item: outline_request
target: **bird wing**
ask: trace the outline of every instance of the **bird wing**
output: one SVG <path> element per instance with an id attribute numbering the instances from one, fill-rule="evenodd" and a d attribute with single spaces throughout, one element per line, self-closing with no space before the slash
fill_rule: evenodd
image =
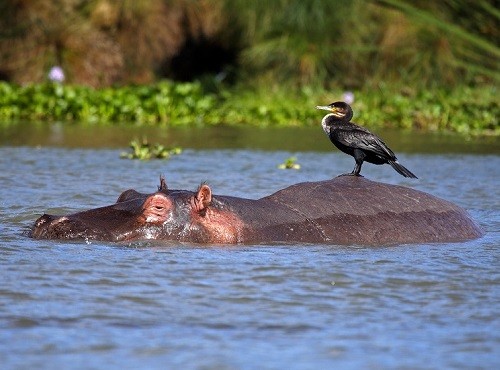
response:
<path id="1" fill-rule="evenodd" d="M 396 160 L 395 154 L 391 150 L 380 138 L 363 127 L 355 125 L 351 123 L 352 126 L 347 128 L 336 128 L 335 137 L 337 141 L 346 146 L 353 148 L 357 148 L 362 150 L 371 152 L 381 157 Z"/>

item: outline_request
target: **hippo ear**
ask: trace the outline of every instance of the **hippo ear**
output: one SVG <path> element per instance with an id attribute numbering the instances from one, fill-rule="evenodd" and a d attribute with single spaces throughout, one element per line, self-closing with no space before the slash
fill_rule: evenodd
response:
<path id="1" fill-rule="evenodd" d="M 116 203 L 118 203 L 141 197 L 142 194 L 138 192 L 133 189 L 129 189 L 121 193 L 121 194 L 117 200 Z"/>
<path id="2" fill-rule="evenodd" d="M 196 210 L 199 212 L 204 213 L 206 210 L 210 205 L 212 201 L 212 192 L 209 186 L 205 184 L 202 184 L 199 188 L 196 195 L 195 200 Z"/>

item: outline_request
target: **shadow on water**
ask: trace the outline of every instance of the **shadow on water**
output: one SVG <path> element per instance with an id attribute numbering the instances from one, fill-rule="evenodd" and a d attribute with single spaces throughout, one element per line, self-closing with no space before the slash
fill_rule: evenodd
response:
<path id="1" fill-rule="evenodd" d="M 196 149 L 245 149 L 268 150 L 309 151 L 332 151 L 332 146 L 320 127 L 308 127 L 266 128 L 225 126 L 215 127 L 195 127 L 169 128 L 154 126 L 140 126 L 126 125 L 102 126 L 82 124 L 46 123 L 30 123 L 3 124 L 0 133 L 0 146 L 43 146 L 74 148 L 127 148 L 131 140 L 145 138 L 152 142 L 158 142 L 164 145 L 172 145 Z M 495 137 L 469 138 L 460 135 L 448 133 L 428 133 L 394 130 L 373 130 L 396 152 L 436 154 L 453 153 L 482 154 L 500 154 L 500 139 Z"/>

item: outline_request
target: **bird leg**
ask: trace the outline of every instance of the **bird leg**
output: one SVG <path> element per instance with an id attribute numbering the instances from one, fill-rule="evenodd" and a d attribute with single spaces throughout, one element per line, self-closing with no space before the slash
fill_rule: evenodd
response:
<path id="1" fill-rule="evenodd" d="M 351 175 L 357 176 L 361 176 L 360 173 L 363 162 L 366 155 L 363 151 L 356 149 L 355 148 L 353 155 L 355 159 L 356 163 L 354 168 L 352 172 L 351 171 Z"/>
<path id="2" fill-rule="evenodd" d="M 349 173 L 338 175 L 341 176 L 355 176 L 362 177 L 364 176 L 360 175 L 361 167 L 363 162 L 358 163 L 358 161 L 356 161 L 356 163 L 355 167 L 351 173 Z"/>
<path id="3" fill-rule="evenodd" d="M 355 176 L 363 176 L 361 175 L 360 175 L 361 167 L 363 162 L 358 163 L 358 161 L 356 161 L 356 163 L 355 167 L 351 173 L 349 174 Z"/>
<path id="4" fill-rule="evenodd" d="M 354 171 L 350 173 L 347 173 L 338 175 L 338 177 L 345 176 L 355 176 L 364 177 L 361 175 L 355 175 L 354 172 Z"/>

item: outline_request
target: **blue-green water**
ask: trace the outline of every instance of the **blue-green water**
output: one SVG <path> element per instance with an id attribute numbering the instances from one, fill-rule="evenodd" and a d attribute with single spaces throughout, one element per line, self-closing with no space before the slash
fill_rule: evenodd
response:
<path id="1" fill-rule="evenodd" d="M 500 156 L 493 154 L 399 154 L 400 161 L 419 176 L 419 180 L 404 179 L 387 166 L 364 165 L 363 174 L 370 179 L 414 187 L 452 201 L 467 209 L 487 233 L 482 239 L 454 244 L 406 245 L 375 247 L 320 245 L 272 245 L 204 246 L 186 244 L 143 242 L 127 244 L 44 241 L 28 239 L 22 233 L 42 212 L 63 213 L 110 204 L 127 188 L 150 193 L 157 188 L 159 174 L 165 174 L 170 187 L 195 190 L 201 181 L 207 181 L 215 193 L 257 198 L 299 181 L 324 179 L 352 169 L 353 159 L 337 152 L 228 150 L 188 150 L 169 161 L 138 162 L 119 159 L 120 149 L 80 149 L 1 146 L 0 151 L 0 269 L 0 356 L 3 369 L 338 369 L 438 369 L 492 369 L 500 365 Z M 276 166 L 293 153 L 303 167 L 298 171 L 279 170 Z"/>

